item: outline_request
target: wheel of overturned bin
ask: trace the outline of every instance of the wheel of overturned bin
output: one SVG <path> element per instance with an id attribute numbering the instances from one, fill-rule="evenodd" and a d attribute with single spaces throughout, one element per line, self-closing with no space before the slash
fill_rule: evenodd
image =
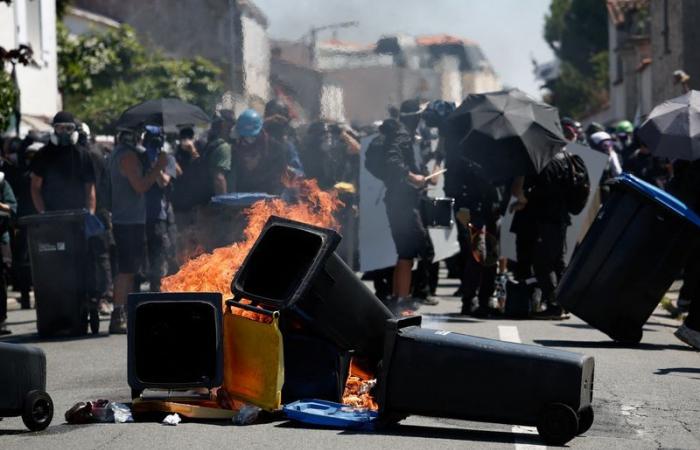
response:
<path id="1" fill-rule="evenodd" d="M 584 433 L 589 430 L 593 423 L 594 419 L 594 413 L 592 407 L 589 406 L 581 411 L 579 415 L 579 423 L 578 430 L 577 434 L 580 435 Z"/>
<path id="2" fill-rule="evenodd" d="M 98 309 L 96 307 L 90 308 L 89 313 L 89 322 L 90 330 L 92 334 L 98 334 L 100 327 L 100 318 Z"/>
<path id="3" fill-rule="evenodd" d="M 40 431 L 46 429 L 49 425 L 53 417 L 54 408 L 52 399 L 46 392 L 35 390 L 27 393 L 23 406 L 22 419 L 26 427 L 32 431 Z"/>
<path id="4" fill-rule="evenodd" d="M 539 434 L 548 445 L 564 445 L 577 435 L 579 427 L 579 420 L 575 411 L 567 405 L 562 403 L 553 403 L 545 407 L 538 420 L 537 429 Z"/>

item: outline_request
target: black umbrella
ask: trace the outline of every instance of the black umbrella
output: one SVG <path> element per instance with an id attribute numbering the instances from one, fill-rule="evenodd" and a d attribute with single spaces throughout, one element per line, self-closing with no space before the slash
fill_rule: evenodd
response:
<path id="1" fill-rule="evenodd" d="M 510 90 L 480 94 L 469 94 L 460 107 L 449 116 L 450 130 L 454 133 L 456 146 L 449 150 L 460 152 L 462 157 L 468 158 L 481 166 L 485 175 L 493 180 L 504 180 L 515 176 L 539 173 L 566 144 L 561 127 L 558 110 L 554 107 L 535 100 L 520 90 Z"/>
<path id="2" fill-rule="evenodd" d="M 695 160 L 700 159 L 700 91 L 693 90 L 683 95 L 664 102 L 654 108 L 639 130 L 639 138 L 650 150 L 655 156 L 672 159 Z"/>
<path id="3" fill-rule="evenodd" d="M 166 98 L 162 99 L 150 100 L 131 107 L 123 112 L 116 124 L 117 128 L 126 128 L 130 129 L 145 125 L 158 125 L 164 127 L 173 127 L 181 125 L 196 125 L 208 123 L 210 120 L 207 114 L 200 108 L 196 106 L 175 98 Z"/>

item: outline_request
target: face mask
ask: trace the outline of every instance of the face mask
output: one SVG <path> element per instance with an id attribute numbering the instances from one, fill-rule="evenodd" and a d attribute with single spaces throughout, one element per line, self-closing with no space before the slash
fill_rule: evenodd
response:
<path id="1" fill-rule="evenodd" d="M 73 145 L 77 143 L 78 139 L 78 134 L 76 130 L 72 132 L 67 132 L 55 133 L 57 132 L 52 133 L 50 139 L 53 144 L 60 147 Z"/>

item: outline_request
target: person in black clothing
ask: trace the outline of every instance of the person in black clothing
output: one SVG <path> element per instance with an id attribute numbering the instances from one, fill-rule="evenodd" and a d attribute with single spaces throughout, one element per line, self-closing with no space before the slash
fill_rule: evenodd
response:
<path id="1" fill-rule="evenodd" d="M 0 172 L 0 213 L 2 213 L 2 217 L 0 217 L 0 239 L 4 245 L 9 244 L 10 218 L 17 212 L 17 203 L 14 194 L 10 185 L 4 178 L 4 173 Z M 4 263 L 0 261 L 1 266 L 0 269 L 0 336 L 12 333 L 6 326 L 7 312 L 7 288 Z"/>
<path id="2" fill-rule="evenodd" d="M 418 257 L 426 258 L 431 245 L 429 235 L 423 223 L 419 209 L 422 191 L 426 184 L 426 175 L 415 158 L 414 145 L 414 136 L 420 120 L 421 109 L 418 100 L 407 100 L 402 103 L 399 113 L 399 119 L 386 119 L 379 129 L 385 140 L 384 146 L 386 157 L 384 182 L 386 187 L 385 202 L 388 219 L 398 256 L 398 260 L 394 270 L 392 287 L 394 299 L 399 307 L 411 301 L 411 273 L 414 259 Z"/>
<path id="3" fill-rule="evenodd" d="M 569 171 L 568 161 L 564 153 L 560 151 L 541 173 L 531 179 L 518 177 L 514 183 L 513 192 L 517 200 L 511 208 L 521 215 L 521 219 L 533 227 L 526 231 L 527 239 L 532 239 L 533 233 L 535 237 L 534 244 L 530 249 L 534 273 L 542 293 L 542 301 L 546 306 L 546 310 L 540 313 L 535 313 L 536 318 L 559 320 L 567 318 L 562 309 L 555 301 L 554 292 L 559 280 L 565 269 L 566 233 L 571 221 L 566 202 L 567 182 Z M 520 276 L 526 275 L 524 267 Z M 521 261 L 521 253 L 517 259 Z"/>
<path id="4" fill-rule="evenodd" d="M 630 173 L 651 184 L 663 189 L 669 177 L 668 162 L 654 156 L 645 145 L 641 144 L 638 149 L 632 152 L 623 165 L 624 171 Z"/>
<path id="5" fill-rule="evenodd" d="M 684 269 L 684 281 L 679 296 L 679 304 L 683 299 L 687 304 L 688 314 L 682 326 L 675 332 L 675 336 L 682 341 L 700 351 L 700 297 L 700 259 L 698 255 L 700 251 L 700 238 L 696 237 L 687 244 L 693 248 Z M 669 192 L 684 202 L 695 211 L 700 211 L 700 159 L 692 162 L 686 161 L 675 161 L 674 166 L 674 176 L 670 181 L 668 185 Z"/>
<path id="6" fill-rule="evenodd" d="M 357 186 L 357 175 L 359 171 L 359 158 L 360 144 L 342 126 L 324 121 L 317 121 L 310 125 L 303 143 L 300 154 L 305 171 L 306 176 L 317 180 L 320 188 L 325 190 L 330 189 L 338 182 L 346 182 Z"/>
<path id="7" fill-rule="evenodd" d="M 17 202 L 17 210 L 16 215 L 18 219 L 30 215 L 37 214 L 31 198 L 30 185 L 30 168 L 31 159 L 42 145 L 40 142 L 35 142 L 29 136 L 22 140 L 14 137 L 7 145 L 5 149 L 2 170 L 8 183 L 12 186 Z M 10 234 L 12 251 L 13 282 L 15 290 L 20 291 L 20 304 L 22 309 L 30 309 L 31 270 L 30 265 L 26 226 L 15 225 L 13 232 Z"/>
<path id="8" fill-rule="evenodd" d="M 94 214 L 96 207 L 96 194 L 94 169 L 87 152 L 78 145 L 78 136 L 77 125 L 71 113 L 60 111 L 53 119 L 53 131 L 50 143 L 43 147 L 33 159 L 31 167 L 31 196 L 36 209 L 40 214 L 49 211 L 85 209 Z"/>

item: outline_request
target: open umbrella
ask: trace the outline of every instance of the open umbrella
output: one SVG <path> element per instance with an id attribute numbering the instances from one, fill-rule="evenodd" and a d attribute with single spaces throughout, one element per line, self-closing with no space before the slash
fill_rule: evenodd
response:
<path id="1" fill-rule="evenodd" d="M 124 111 L 117 122 L 117 128 L 135 128 L 146 124 L 153 125 L 158 125 L 164 127 L 175 127 L 181 125 L 198 125 L 208 123 L 210 120 L 207 114 L 200 108 L 196 106 L 175 98 L 166 98 L 162 99 L 149 100 L 131 107 Z"/>
<path id="2" fill-rule="evenodd" d="M 695 160 L 700 159 L 700 91 L 693 90 L 683 95 L 664 102 L 654 108 L 639 130 L 639 138 L 650 150 L 655 156 L 672 159 Z"/>
<path id="3" fill-rule="evenodd" d="M 450 151 L 457 152 L 481 166 L 484 175 L 493 180 L 504 180 L 515 176 L 539 173 L 566 144 L 561 127 L 559 115 L 556 108 L 533 99 L 519 89 L 479 94 L 470 94 L 448 120 L 454 138 Z"/>

